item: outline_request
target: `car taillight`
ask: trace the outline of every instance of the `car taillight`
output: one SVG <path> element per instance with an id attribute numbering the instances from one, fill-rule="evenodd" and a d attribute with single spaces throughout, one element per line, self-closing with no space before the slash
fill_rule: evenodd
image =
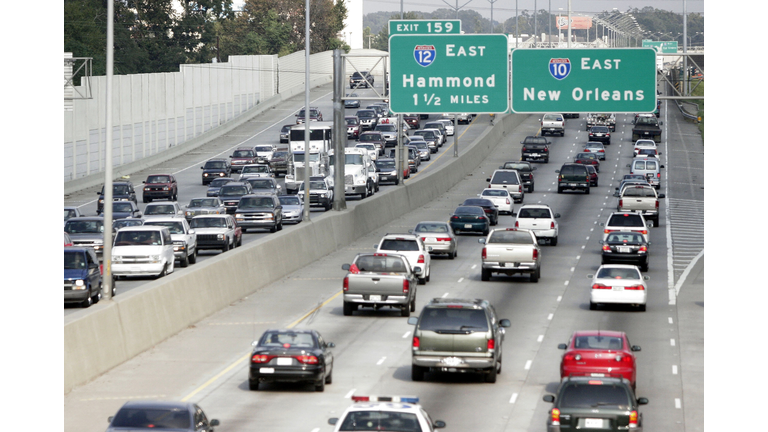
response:
<path id="1" fill-rule="evenodd" d="M 623 207 L 623 199 L 620 199 L 618 205 L 619 207 Z"/>
<path id="2" fill-rule="evenodd" d="M 493 352 L 495 349 L 495 339 L 491 339 L 487 341 L 487 349 L 489 352 Z"/>
<path id="3" fill-rule="evenodd" d="M 451 241 L 451 238 L 438 238 L 435 240 L 440 241 Z"/>
<path id="4" fill-rule="evenodd" d="M 267 355 L 261 354 L 257 354 L 252 356 L 252 363 L 268 363 L 274 356 Z"/>
<path id="5" fill-rule="evenodd" d="M 426 238 L 424 237 L 422 237 L 420 238 L 422 242 L 425 242 L 426 240 Z"/>
<path id="6" fill-rule="evenodd" d="M 657 173 L 657 178 L 661 179 L 660 178 L 660 173 Z"/>
<path id="7" fill-rule="evenodd" d="M 485 246 L 482 250 L 481 254 L 481 258 L 484 259 L 485 259 L 487 258 L 487 254 Z"/>
<path id="8" fill-rule="evenodd" d="M 659 209 L 659 202 L 660 201 L 656 200 L 655 205 L 656 209 Z"/>
<path id="9" fill-rule="evenodd" d="M 304 364 L 318 364 L 318 361 L 319 362 L 317 357 L 313 355 L 297 355 L 299 356 L 294 356 L 295 359 Z"/>
<path id="10" fill-rule="evenodd" d="M 623 289 L 625 290 L 645 290 L 645 287 L 642 285 L 635 285 L 633 286 L 628 286 Z"/>
<path id="11" fill-rule="evenodd" d="M 624 363 L 632 363 L 632 357 L 630 356 L 624 355 L 626 356 L 616 356 L 616 361 Z"/>
<path id="12" fill-rule="evenodd" d="M 551 425 L 555 426 L 559 426 L 560 424 L 560 410 L 554 407 L 551 411 Z"/>
<path id="13" fill-rule="evenodd" d="M 546 146 L 543 150 L 544 152 L 548 152 L 548 148 Z"/>
<path id="14" fill-rule="evenodd" d="M 630 414 L 629 419 L 629 427 L 632 428 L 637 428 L 638 426 L 638 413 L 636 410 L 632 410 Z"/>
<path id="15" fill-rule="evenodd" d="M 555 226 L 554 221 L 552 221 L 550 227 L 550 229 L 555 229 Z"/>
<path id="16" fill-rule="evenodd" d="M 610 246 L 608 245 L 603 245 L 602 248 L 603 251 L 610 252 L 611 250 Z"/>
<path id="17" fill-rule="evenodd" d="M 532 256 L 532 258 L 535 262 L 538 258 L 538 251 L 537 249 L 533 249 Z"/>
<path id="18" fill-rule="evenodd" d="M 492 209 L 486 208 L 484 208 L 484 212 L 487 213 L 492 213 Z"/>
<path id="19" fill-rule="evenodd" d="M 489 183 L 488 188 L 491 188 L 491 184 L 490 185 Z"/>
<path id="20" fill-rule="evenodd" d="M 345 277 L 343 280 L 343 291 L 348 291 L 349 287 L 349 282 L 348 277 Z"/>
<path id="21" fill-rule="evenodd" d="M 640 252 L 647 252 L 647 246 L 640 246 L 639 251 Z"/>
<path id="22" fill-rule="evenodd" d="M 609 233 L 617 231 L 618 230 L 614 230 L 606 229 L 604 231 L 605 234 L 609 234 Z"/>
<path id="23" fill-rule="evenodd" d="M 517 221 L 515 221 L 515 228 L 519 228 L 519 222 Z"/>
<path id="24" fill-rule="evenodd" d="M 599 283 L 597 283 L 592 285 L 592 289 L 609 289 L 613 288 L 611 286 L 607 286 L 603 284 Z"/>
<path id="25" fill-rule="evenodd" d="M 582 358 L 580 354 L 575 354 L 572 353 L 564 355 L 563 360 L 566 361 L 580 361 L 581 359 Z"/>
<path id="26" fill-rule="evenodd" d="M 640 232 L 641 234 L 646 235 L 648 234 L 648 230 L 640 230 L 635 232 Z"/>
<path id="27" fill-rule="evenodd" d="M 602 149 L 599 149 L 598 152 L 604 152 L 602 153 L 606 152 Z"/>
<path id="28" fill-rule="evenodd" d="M 419 337 L 415 336 L 414 335 L 412 342 L 412 348 L 419 348 L 420 346 L 420 342 Z"/>
<path id="29" fill-rule="evenodd" d="M 510 203 L 510 201 L 508 197 L 506 200 L 506 204 L 509 205 Z"/>
<path id="30" fill-rule="evenodd" d="M 457 216 L 453 216 L 450 218 L 455 220 L 460 218 Z"/>
<path id="31" fill-rule="evenodd" d="M 402 290 L 403 288 L 403 293 L 406 294 L 409 292 L 409 282 L 406 278 L 404 281 L 403 279 L 403 285 Z"/>
<path id="32" fill-rule="evenodd" d="M 425 261 L 424 255 L 422 254 L 420 254 L 417 263 L 422 263 L 422 265 Z"/>
<path id="33" fill-rule="evenodd" d="M 103 274 L 103 264 L 101 264 L 99 265 L 100 273 L 102 276 Z M 71 247 L 71 244 L 70 245 Z"/>

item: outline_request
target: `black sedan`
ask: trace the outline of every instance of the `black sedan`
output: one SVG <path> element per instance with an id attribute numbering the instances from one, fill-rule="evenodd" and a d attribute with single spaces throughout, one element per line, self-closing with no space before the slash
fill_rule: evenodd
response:
<path id="1" fill-rule="evenodd" d="M 457 208 L 450 217 L 449 222 L 453 231 L 457 234 L 460 232 L 479 232 L 486 236 L 490 233 L 490 220 L 483 208 L 476 206 L 466 206 L 462 205 Z"/>
<path id="2" fill-rule="evenodd" d="M 316 391 L 323 392 L 326 384 L 332 384 L 333 356 L 330 349 L 336 346 L 331 342 L 325 342 L 320 334 L 313 330 L 277 330 L 273 329 L 266 331 L 254 345 L 249 370 L 249 390 L 258 390 L 261 382 L 309 382 L 313 384 Z"/>
<path id="3" fill-rule="evenodd" d="M 648 271 L 649 259 L 649 248 L 650 242 L 646 242 L 643 235 L 639 233 L 627 231 L 628 232 L 618 231 L 609 234 L 605 241 L 599 241 L 602 245 L 602 264 L 629 264 L 638 266 L 641 271 Z"/>
<path id="4" fill-rule="evenodd" d="M 195 403 L 184 402 L 152 401 L 129 401 L 124 404 L 115 415 L 108 418 L 109 424 L 107 432 L 150 430 L 163 430 L 205 432 L 214 432 L 214 426 L 219 426 L 219 421 L 215 419 L 208 420 L 205 414 Z"/>
<path id="5" fill-rule="evenodd" d="M 227 177 L 217 178 L 213 180 L 209 183 L 208 188 L 206 194 L 207 197 L 218 197 L 221 187 L 227 184 L 227 183 L 235 181 L 233 178 Z"/>
<path id="6" fill-rule="evenodd" d="M 589 141 L 601 142 L 607 145 L 610 145 L 611 137 L 609 128 L 606 126 L 593 126 L 589 131 Z"/>
<path id="7" fill-rule="evenodd" d="M 494 205 L 492 201 L 487 199 L 481 198 L 468 198 L 460 205 L 467 206 L 477 206 L 482 208 L 488 217 L 490 221 L 491 226 L 494 226 L 498 224 L 499 213 L 498 208 Z"/>

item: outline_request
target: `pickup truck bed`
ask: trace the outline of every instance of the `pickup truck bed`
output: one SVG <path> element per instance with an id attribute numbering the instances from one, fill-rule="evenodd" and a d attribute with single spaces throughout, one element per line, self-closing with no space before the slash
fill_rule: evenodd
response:
<path id="1" fill-rule="evenodd" d="M 638 118 L 632 130 L 632 141 L 634 142 L 640 139 L 653 139 L 656 143 L 660 143 L 662 131 L 658 121 L 655 117 L 638 117 Z"/>
<path id="2" fill-rule="evenodd" d="M 664 198 L 664 194 L 657 195 L 655 189 L 651 186 L 631 186 L 624 188 L 618 202 L 617 211 L 622 212 L 640 212 L 646 220 L 653 220 L 654 226 L 658 226 L 659 220 L 659 198 Z"/>
<path id="3" fill-rule="evenodd" d="M 540 249 L 533 233 L 528 230 L 508 228 L 506 229 L 494 229 L 487 237 L 478 240 L 485 245 L 482 251 L 482 281 L 488 281 L 493 273 L 500 273 L 508 275 L 517 274 L 529 274 L 531 282 L 538 282 L 541 272 L 540 262 L 541 256 Z"/>

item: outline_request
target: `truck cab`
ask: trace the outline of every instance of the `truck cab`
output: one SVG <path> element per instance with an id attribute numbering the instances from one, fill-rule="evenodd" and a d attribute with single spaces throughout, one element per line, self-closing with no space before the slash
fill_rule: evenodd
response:
<path id="1" fill-rule="evenodd" d="M 375 167 L 368 151 L 363 148 L 350 147 L 345 148 L 344 163 L 344 189 L 345 195 L 358 195 L 363 199 L 373 194 L 376 188 L 375 173 Z M 334 155 L 332 150 L 329 156 L 330 177 L 333 178 L 334 164 Z"/>

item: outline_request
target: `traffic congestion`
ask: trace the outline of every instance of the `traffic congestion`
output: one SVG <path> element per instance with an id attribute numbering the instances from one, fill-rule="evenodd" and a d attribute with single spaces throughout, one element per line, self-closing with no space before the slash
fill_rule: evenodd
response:
<path id="1" fill-rule="evenodd" d="M 66 420 L 66 430 L 102 430 L 107 419 L 111 430 L 152 429 L 245 431 L 262 424 L 271 430 L 419 432 L 437 430 L 682 430 L 674 396 L 681 397 L 679 376 L 660 372 L 681 364 L 668 343 L 665 255 L 670 244 L 665 232 L 666 171 L 675 169 L 656 146 L 633 138 L 634 114 L 585 114 L 569 119 L 563 112 L 528 116 L 471 175 L 437 199 L 254 294 L 203 321 L 157 348 L 170 362 L 146 358 L 132 360 L 69 395 L 77 409 Z M 115 182 L 114 214 L 134 223 L 116 230 L 112 253 L 117 295 L 278 232 L 302 224 L 303 206 L 309 206 L 314 217 L 323 215 L 342 188 L 333 184 L 333 154 L 323 128 L 328 95 L 309 110 L 320 131 L 317 147 L 303 148 L 303 115 L 287 128 L 282 119 L 243 142 L 180 169 L 165 167 Z M 467 142 L 491 125 L 488 115 L 464 115 L 468 125 L 439 114 L 398 124 L 383 105 L 345 103 L 347 134 L 344 192 L 350 205 L 399 186 L 390 152 L 398 133 L 405 134 L 409 165 L 402 176 L 410 180 L 452 156 L 451 136 L 458 134 Z M 102 194 L 99 199 L 65 206 L 65 314 L 76 313 L 100 300 L 99 255 L 103 249 Z M 206 364 L 184 360 L 191 346 L 215 340 Z M 312 166 L 309 201 L 301 181 L 304 162 Z M 115 380 L 109 398 L 94 386 Z M 97 398 L 98 410 L 74 401 Z M 119 400 L 125 394 L 137 394 L 143 402 Z M 367 84 L 348 91 L 368 96 Z M 89 278 L 66 271 L 88 268 Z M 357 82 L 367 83 L 364 72 Z"/>

